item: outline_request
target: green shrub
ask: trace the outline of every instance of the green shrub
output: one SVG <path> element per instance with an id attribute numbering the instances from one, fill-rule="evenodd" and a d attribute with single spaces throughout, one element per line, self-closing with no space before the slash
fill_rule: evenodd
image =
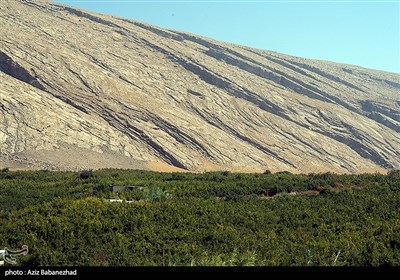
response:
<path id="1" fill-rule="evenodd" d="M 7 167 L 3 168 L 0 170 L 0 172 L 5 173 L 9 172 L 9 168 Z"/>
<path id="2" fill-rule="evenodd" d="M 95 176 L 94 172 L 91 170 L 86 170 L 82 171 L 79 175 L 79 178 L 83 180 L 86 180 L 90 178 L 94 178 Z"/>
<path id="3" fill-rule="evenodd" d="M 391 178 L 400 178 L 400 169 L 395 169 L 388 171 L 388 176 Z"/>
<path id="4" fill-rule="evenodd" d="M 162 200 L 167 198 L 170 196 L 169 193 L 168 193 L 160 188 L 156 187 L 151 187 L 143 193 L 142 199 L 144 200 L 148 200 L 153 201 Z"/>
<path id="5" fill-rule="evenodd" d="M 231 266 L 255 266 L 257 261 L 257 256 L 256 251 L 246 252 L 239 254 L 237 249 L 235 248 L 233 252 L 228 254 L 209 255 L 207 254 L 197 259 L 193 258 L 189 266 L 210 266 L 214 267 Z"/>
<path id="6" fill-rule="evenodd" d="M 224 176 L 228 176 L 230 173 L 231 172 L 224 170 L 226 171 L 221 171 L 221 175 Z"/>

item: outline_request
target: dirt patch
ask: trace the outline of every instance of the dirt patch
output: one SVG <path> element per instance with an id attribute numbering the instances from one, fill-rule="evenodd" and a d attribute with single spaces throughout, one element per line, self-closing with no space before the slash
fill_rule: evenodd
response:
<path id="1" fill-rule="evenodd" d="M 146 165 L 147 169 L 152 171 L 167 172 L 189 172 L 185 170 L 174 166 L 168 165 L 167 163 L 159 162 L 148 162 Z"/>
<path id="2" fill-rule="evenodd" d="M 137 169 L 148 170 L 147 166 L 145 161 L 133 159 L 111 151 L 103 151 L 103 153 L 96 152 L 86 149 L 70 145 L 64 145 L 58 149 L 52 150 L 48 150 L 26 151 L 10 155 L 7 159 L 0 159 L 0 166 L 7 167 L 14 169 L 35 169 L 58 170 L 69 170 L 76 171 L 88 169 L 116 168 L 129 169 Z"/>

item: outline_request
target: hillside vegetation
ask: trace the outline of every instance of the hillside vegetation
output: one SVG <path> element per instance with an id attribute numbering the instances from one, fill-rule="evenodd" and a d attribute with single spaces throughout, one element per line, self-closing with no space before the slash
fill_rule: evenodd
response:
<path id="1" fill-rule="evenodd" d="M 336 175 L 331 173 L 302 175 L 293 175 L 289 173 L 261 174 L 246 174 L 225 172 L 189 173 L 163 173 L 127 170 L 105 170 L 81 172 L 9 171 L 5 169 L 0 174 L 0 247 L 19 248 L 24 244 L 29 246 L 29 254 L 17 260 L 24 266 L 57 266 L 61 265 L 116 266 L 226 265 L 287 266 L 355 266 L 400 265 L 400 175 L 397 170 L 387 174 Z M 112 193 L 112 185 L 138 187 L 118 193 Z M 109 198 L 120 198 L 123 202 L 108 202 Z"/>

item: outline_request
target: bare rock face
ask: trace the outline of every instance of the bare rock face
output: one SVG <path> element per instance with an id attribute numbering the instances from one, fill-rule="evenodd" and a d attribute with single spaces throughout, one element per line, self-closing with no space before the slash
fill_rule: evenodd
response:
<path id="1" fill-rule="evenodd" d="M 221 169 L 241 171 L 286 170 L 293 172 L 369 172 L 400 167 L 400 75 L 348 65 L 300 58 L 221 42 L 191 34 L 162 29 L 132 20 L 97 14 L 45 1 L 1 0 L 0 8 L 0 165 L 53 169 L 75 169 L 113 167 L 170 170 L 183 169 L 197 171 Z"/>

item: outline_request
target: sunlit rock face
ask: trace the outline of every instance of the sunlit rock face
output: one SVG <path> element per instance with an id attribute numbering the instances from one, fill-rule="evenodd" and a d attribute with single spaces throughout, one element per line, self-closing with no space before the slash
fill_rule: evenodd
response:
<path id="1" fill-rule="evenodd" d="M 170 171 L 182 170 L 199 171 L 209 170 L 260 171 L 323 172 L 327 171 L 352 173 L 382 171 L 400 166 L 400 75 L 391 73 L 324 61 L 306 59 L 217 41 L 192 34 L 163 29 L 136 21 L 88 12 L 57 4 L 39 1 L 1 0 L 0 8 L 0 166 L 68 170 L 112 167 L 148 169 Z"/>

